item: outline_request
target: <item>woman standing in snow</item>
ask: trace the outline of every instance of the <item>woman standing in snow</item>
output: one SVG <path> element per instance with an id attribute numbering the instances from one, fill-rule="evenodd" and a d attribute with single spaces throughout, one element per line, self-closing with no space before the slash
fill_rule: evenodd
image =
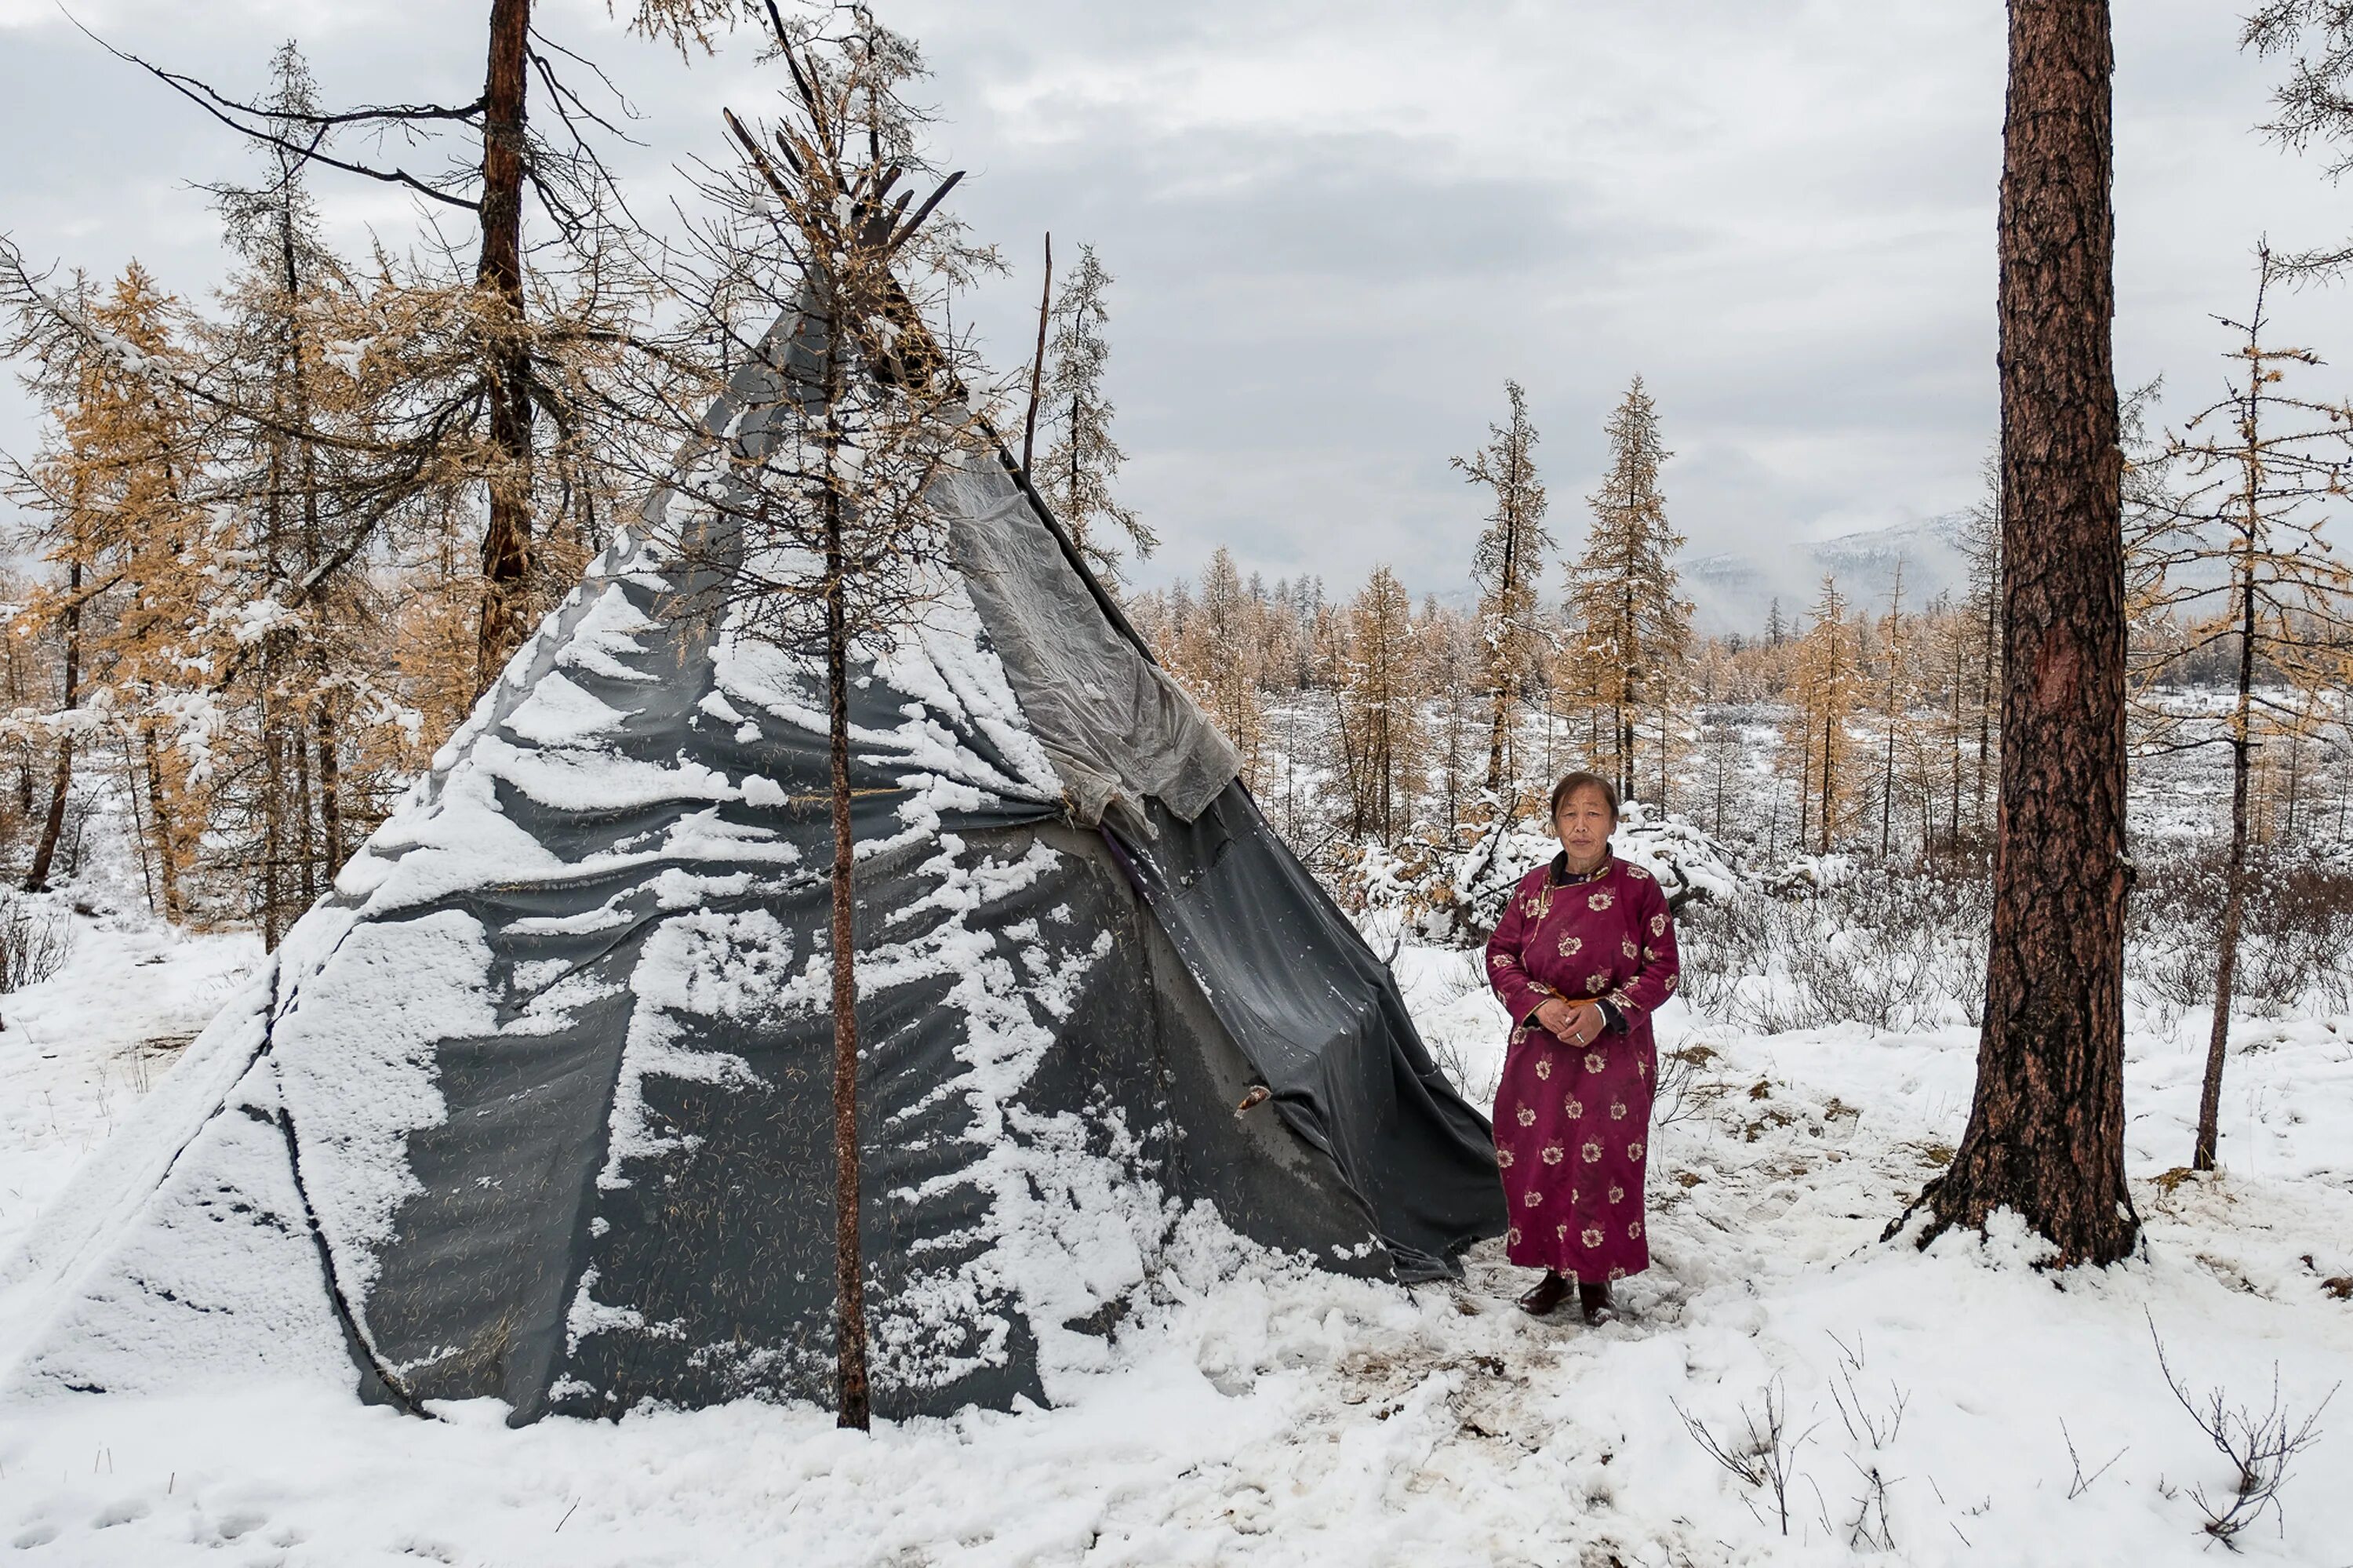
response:
<path id="1" fill-rule="evenodd" d="M 1594 773 L 1575 771 L 1559 780 L 1549 805 L 1562 853 L 1519 882 L 1486 948 L 1487 977 L 1514 1022 L 1493 1113 L 1497 1157 L 1509 1209 L 1507 1255 L 1512 1263 L 1546 1271 L 1518 1304 L 1537 1317 L 1554 1310 L 1575 1281 L 1582 1316 L 1591 1324 L 1610 1316 L 1610 1282 L 1649 1266 L 1644 1219 L 1644 1174 L 1657 1061 L 1650 1013 L 1674 992 L 1679 969 L 1675 935 L 1664 895 L 1650 874 L 1609 853 L 1620 805 L 1612 784 Z"/>

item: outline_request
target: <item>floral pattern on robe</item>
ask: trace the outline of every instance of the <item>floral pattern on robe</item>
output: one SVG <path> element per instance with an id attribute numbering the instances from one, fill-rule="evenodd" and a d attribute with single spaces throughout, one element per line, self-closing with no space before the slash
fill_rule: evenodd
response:
<path id="1" fill-rule="evenodd" d="M 1657 1060 L 1651 1015 L 1676 989 L 1679 961 L 1672 921 L 1658 883 L 1644 870 L 1613 858 L 1587 881 L 1566 881 L 1564 857 L 1522 879 L 1486 948 L 1486 975 L 1514 1022 L 1494 1109 L 1495 1143 L 1509 1213 L 1506 1254 L 1514 1265 L 1549 1268 L 1588 1283 L 1615 1279 L 1649 1266 L 1643 1192 Z M 1626 1022 L 1625 1033 L 1606 1032 L 1579 1050 L 1532 1022 L 1539 1005 L 1553 997 L 1607 1000 Z"/>

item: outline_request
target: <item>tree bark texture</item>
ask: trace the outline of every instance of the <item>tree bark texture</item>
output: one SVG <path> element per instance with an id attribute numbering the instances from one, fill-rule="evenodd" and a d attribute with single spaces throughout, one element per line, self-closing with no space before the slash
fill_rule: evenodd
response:
<path id="1" fill-rule="evenodd" d="M 860 1225 L 860 1139 L 857 1113 L 859 1061 L 854 941 L 854 842 L 849 772 L 844 563 L 837 493 L 828 496 L 827 650 L 829 700 L 830 796 L 834 849 L 831 885 L 832 997 L 835 1048 L 834 1078 L 837 1252 L 838 1425 L 843 1427 L 869 1428 L 871 1414 Z"/>
<path id="2" fill-rule="evenodd" d="M 480 551 L 482 582 L 476 691 L 486 690 L 522 639 L 531 569 L 533 433 L 532 365 L 524 327 L 521 233 L 525 161 L 525 116 L 531 0 L 492 0 L 484 105 L 484 160 L 480 207 L 481 239 L 477 281 L 488 313 L 485 376 L 495 467 L 489 488 L 489 514 Z"/>
<path id="3" fill-rule="evenodd" d="M 2112 47 L 2107 0 L 2010 0 L 2009 88 L 1999 224 L 2004 674 L 1992 931 L 1977 1088 L 1968 1126 L 1949 1170 L 1925 1192 L 1936 1232 L 1953 1224 L 1981 1228 L 1993 1210 L 2008 1207 L 2056 1245 L 2058 1265 L 2118 1260 L 2133 1247 L 2138 1229 L 2124 1171 L 2122 981 L 2125 896 L 2125 624 L 2118 410 L 2113 374 Z"/>

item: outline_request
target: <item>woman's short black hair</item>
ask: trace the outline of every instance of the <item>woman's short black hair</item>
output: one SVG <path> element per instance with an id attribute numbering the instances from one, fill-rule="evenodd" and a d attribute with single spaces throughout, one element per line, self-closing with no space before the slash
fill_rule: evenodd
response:
<path id="1" fill-rule="evenodd" d="M 1565 775 L 1555 787 L 1550 799 L 1549 820 L 1556 821 L 1562 807 L 1575 791 L 1588 788 L 1597 790 L 1605 801 L 1614 822 L 1620 813 L 1620 800 L 1614 784 L 1604 777 L 1591 771 L 1578 770 Z"/>

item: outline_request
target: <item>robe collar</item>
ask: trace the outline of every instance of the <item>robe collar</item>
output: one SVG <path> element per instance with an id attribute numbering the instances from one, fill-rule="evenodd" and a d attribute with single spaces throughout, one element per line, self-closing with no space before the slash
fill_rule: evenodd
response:
<path id="1" fill-rule="evenodd" d="M 1547 889 L 1572 886 L 1598 880 L 1608 874 L 1617 863 L 1616 857 L 1606 851 L 1603 859 L 1592 871 L 1582 874 L 1571 874 L 1567 869 L 1566 851 L 1556 853 L 1548 867 L 1546 884 Z"/>

